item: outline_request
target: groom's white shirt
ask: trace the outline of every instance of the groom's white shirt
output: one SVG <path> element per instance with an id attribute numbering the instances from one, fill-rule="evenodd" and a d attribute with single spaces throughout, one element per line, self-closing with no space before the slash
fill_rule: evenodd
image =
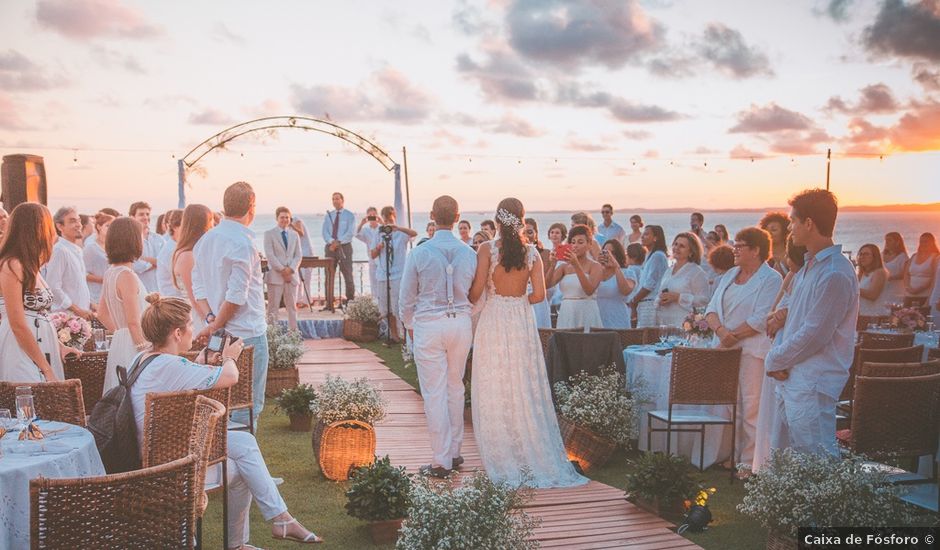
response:
<path id="1" fill-rule="evenodd" d="M 472 307 L 468 297 L 476 269 L 476 254 L 473 249 L 455 237 L 451 231 L 442 230 L 435 233 L 431 239 L 412 250 L 406 262 L 400 285 L 400 317 L 407 328 L 412 329 L 415 322 L 433 321 L 446 317 L 449 309 L 445 257 L 453 266 L 453 302 L 454 312 L 458 315 L 469 315 Z"/>

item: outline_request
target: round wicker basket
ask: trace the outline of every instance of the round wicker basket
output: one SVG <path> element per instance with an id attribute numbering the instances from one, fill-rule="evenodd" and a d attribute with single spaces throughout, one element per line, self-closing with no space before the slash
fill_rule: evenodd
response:
<path id="1" fill-rule="evenodd" d="M 558 416 L 559 425 L 566 450 L 570 460 L 577 461 L 584 472 L 596 466 L 602 466 L 608 462 L 618 445 L 613 441 L 600 436 L 591 430 L 577 425 L 562 416 Z"/>
<path id="2" fill-rule="evenodd" d="M 368 323 L 346 318 L 343 322 L 343 338 L 350 341 L 357 342 L 371 342 L 377 340 L 379 335 L 377 323 Z"/>
<path id="3" fill-rule="evenodd" d="M 287 369 L 268 369 L 266 376 L 265 397 L 277 397 L 281 395 L 282 390 L 296 387 L 299 383 L 299 369 L 295 366 Z"/>
<path id="4" fill-rule="evenodd" d="M 355 420 L 343 420 L 328 424 L 318 421 L 313 429 L 312 442 L 313 450 L 323 474 L 327 479 L 338 481 L 348 480 L 351 469 L 374 463 L 376 443 L 374 428 L 367 423 Z"/>

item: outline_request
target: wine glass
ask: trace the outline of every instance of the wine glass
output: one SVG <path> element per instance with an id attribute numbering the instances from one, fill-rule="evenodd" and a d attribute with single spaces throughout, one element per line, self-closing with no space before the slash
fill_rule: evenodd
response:
<path id="1" fill-rule="evenodd" d="M 96 328 L 92 330 L 95 343 L 95 347 L 96 351 L 106 351 L 108 342 L 107 343 L 105 330 L 102 328 Z"/>
<path id="2" fill-rule="evenodd" d="M 35 412 L 33 396 L 30 394 L 26 395 L 17 395 L 15 399 L 17 416 L 17 419 L 22 429 L 26 429 L 35 418 Z"/>
<path id="3" fill-rule="evenodd" d="M 668 338 L 669 326 L 667 325 L 659 325 L 658 329 L 659 331 L 658 335 L 659 341 L 661 346 L 665 346 L 666 342 Z"/>
<path id="4" fill-rule="evenodd" d="M 12 419 L 10 410 L 5 408 L 0 410 L 0 429 L 5 430 L 3 431 L 9 430 L 14 426 L 14 422 Z"/>

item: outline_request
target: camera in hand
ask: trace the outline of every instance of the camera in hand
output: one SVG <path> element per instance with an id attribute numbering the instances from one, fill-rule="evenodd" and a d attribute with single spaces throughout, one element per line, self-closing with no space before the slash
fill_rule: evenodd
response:
<path id="1" fill-rule="evenodd" d="M 379 226 L 378 231 L 384 235 L 391 235 L 391 234 L 394 230 L 393 226 L 389 225 L 383 225 Z"/>
<path id="2" fill-rule="evenodd" d="M 377 216 L 375 215 L 368 215 L 366 219 L 368 220 L 366 221 L 375 221 L 377 220 Z"/>
<path id="3" fill-rule="evenodd" d="M 219 329 L 211 334 L 207 347 L 208 350 L 215 353 L 220 353 L 224 347 L 227 339 L 231 344 L 238 340 L 238 338 L 229 334 L 223 329 Z"/>

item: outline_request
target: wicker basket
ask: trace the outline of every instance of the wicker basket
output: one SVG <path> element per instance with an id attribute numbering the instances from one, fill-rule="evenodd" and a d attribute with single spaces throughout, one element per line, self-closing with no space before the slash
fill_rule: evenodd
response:
<path id="1" fill-rule="evenodd" d="M 378 339 L 378 324 L 360 321 L 347 318 L 343 323 L 343 338 L 350 341 L 357 342 L 371 342 Z"/>
<path id="2" fill-rule="evenodd" d="M 265 397 L 278 397 L 284 389 L 288 389 L 296 387 L 299 383 L 299 372 L 297 366 L 286 369 L 268 369 L 266 377 Z"/>
<path id="3" fill-rule="evenodd" d="M 313 450 L 323 474 L 328 480 L 343 481 L 349 479 L 349 470 L 374 463 L 375 456 L 376 440 L 373 427 L 367 423 L 355 420 L 341 420 L 328 425 L 318 420 L 313 430 L 312 442 Z"/>
<path id="4" fill-rule="evenodd" d="M 600 436 L 588 429 L 577 425 L 562 416 L 558 416 L 559 425 L 564 443 L 569 459 L 577 461 L 584 472 L 596 466 L 602 466 L 608 462 L 617 447 L 616 443 L 609 439 Z"/>
<path id="5" fill-rule="evenodd" d="M 768 531 L 766 550 L 797 550 L 798 548 L 797 540 L 772 529 Z"/>

